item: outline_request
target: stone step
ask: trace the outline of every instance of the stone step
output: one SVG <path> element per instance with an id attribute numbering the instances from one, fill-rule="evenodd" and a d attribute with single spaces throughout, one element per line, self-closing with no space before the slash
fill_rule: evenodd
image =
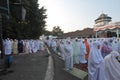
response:
<path id="1" fill-rule="evenodd" d="M 84 71 L 77 68 L 73 68 L 72 70 L 64 70 L 75 76 L 83 80 L 85 79 L 85 78 L 88 74 L 88 73 Z"/>

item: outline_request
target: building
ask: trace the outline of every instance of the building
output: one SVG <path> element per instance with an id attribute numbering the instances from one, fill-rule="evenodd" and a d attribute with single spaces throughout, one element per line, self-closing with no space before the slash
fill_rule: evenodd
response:
<path id="1" fill-rule="evenodd" d="M 119 37 L 120 35 L 120 22 L 113 22 L 115 23 L 110 22 L 113 21 L 110 19 L 113 19 L 106 14 L 102 13 L 95 21 L 94 30 L 96 33 L 96 37 Z"/>

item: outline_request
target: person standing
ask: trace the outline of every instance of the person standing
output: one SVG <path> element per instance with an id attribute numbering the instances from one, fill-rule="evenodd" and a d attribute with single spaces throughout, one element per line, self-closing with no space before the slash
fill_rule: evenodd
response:
<path id="1" fill-rule="evenodd" d="M 63 41 L 61 41 L 60 44 L 60 50 L 62 59 L 65 60 L 65 45 Z"/>
<path id="2" fill-rule="evenodd" d="M 52 49 L 56 54 L 56 49 L 57 45 L 56 40 L 52 40 L 51 45 Z"/>
<path id="3" fill-rule="evenodd" d="M 9 68 L 12 63 L 12 44 L 10 40 L 8 39 L 10 38 L 7 38 L 4 43 L 4 48 L 5 60 L 5 68 Z"/>
<path id="4" fill-rule="evenodd" d="M 66 42 L 65 49 L 65 55 L 66 53 L 65 58 L 65 70 L 71 70 L 73 67 L 73 48 L 71 43 L 68 39 Z"/>
<path id="5" fill-rule="evenodd" d="M 101 53 L 103 58 L 111 52 L 112 50 L 109 46 L 107 41 L 104 41 L 102 46 L 101 49 Z"/>
<path id="6" fill-rule="evenodd" d="M 73 41 L 73 60 L 74 64 L 79 64 L 79 59 L 80 49 L 80 45 L 78 41 L 78 39 L 75 39 L 74 43 Z"/>
<path id="7" fill-rule="evenodd" d="M 87 63 L 86 58 L 85 60 L 86 49 L 84 41 L 81 41 L 80 46 L 80 63 L 84 63 L 83 64 Z"/>
<path id="8" fill-rule="evenodd" d="M 89 56 L 90 51 L 90 47 L 87 39 L 86 37 L 84 40 L 86 48 L 86 54 L 85 57 L 87 61 Z"/>
<path id="9" fill-rule="evenodd" d="M 18 42 L 15 38 L 12 44 L 12 49 L 13 51 L 12 50 L 13 54 L 18 54 Z"/>
<path id="10" fill-rule="evenodd" d="M 100 47 L 101 44 L 99 43 L 101 42 L 95 41 L 93 44 L 92 48 L 91 48 L 88 60 L 88 80 L 104 80 L 104 75 L 103 62 L 103 58 L 101 54 Z"/>
<path id="11" fill-rule="evenodd" d="M 20 40 L 18 42 L 18 51 L 19 53 L 23 53 L 23 42 L 24 41 Z"/>

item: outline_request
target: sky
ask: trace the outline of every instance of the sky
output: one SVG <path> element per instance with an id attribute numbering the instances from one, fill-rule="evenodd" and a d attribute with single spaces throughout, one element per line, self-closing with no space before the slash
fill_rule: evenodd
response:
<path id="1" fill-rule="evenodd" d="M 95 23 L 94 20 L 98 18 L 102 13 L 106 14 L 111 17 L 112 17 L 112 22 L 116 22 L 120 21 L 120 0 L 38 0 L 39 6 L 40 7 L 44 6 L 45 8 L 46 9 L 47 9 L 46 13 L 48 18 L 46 20 L 47 24 L 46 22 L 47 27 L 46 25 L 47 30 L 52 31 L 53 27 L 55 26 L 59 26 L 65 33 L 70 32 L 72 32 L 78 30 L 83 30 L 85 28 L 93 28 Z"/>

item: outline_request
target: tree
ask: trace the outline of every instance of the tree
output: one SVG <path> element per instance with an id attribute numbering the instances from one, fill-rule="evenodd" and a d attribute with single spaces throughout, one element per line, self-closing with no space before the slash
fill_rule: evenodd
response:
<path id="1" fill-rule="evenodd" d="M 20 0 L 10 0 L 10 13 L 8 21 L 7 19 L 3 19 L 4 26 L 3 31 L 3 35 L 5 39 L 6 37 L 13 38 L 28 39 L 34 39 L 39 38 L 40 34 L 41 36 L 45 30 L 46 23 L 45 19 L 47 18 L 46 11 L 47 10 L 43 7 L 42 6 L 39 10 L 38 0 L 21 0 L 21 4 L 26 10 L 26 16 L 24 21 L 20 19 L 19 18 L 20 14 L 22 13 L 19 13 L 19 9 L 17 8 L 16 7 L 17 4 L 15 6 L 14 2 L 15 3 L 20 3 Z M 18 17 L 14 16 L 17 15 Z"/>
<path id="2" fill-rule="evenodd" d="M 44 33 L 45 37 L 46 36 L 52 35 L 52 32 L 47 30 L 45 30 Z"/>
<path id="3" fill-rule="evenodd" d="M 54 36 L 58 36 L 58 37 L 62 35 L 63 35 L 64 32 L 61 30 L 59 26 L 54 26 L 52 32 L 53 37 Z"/>

